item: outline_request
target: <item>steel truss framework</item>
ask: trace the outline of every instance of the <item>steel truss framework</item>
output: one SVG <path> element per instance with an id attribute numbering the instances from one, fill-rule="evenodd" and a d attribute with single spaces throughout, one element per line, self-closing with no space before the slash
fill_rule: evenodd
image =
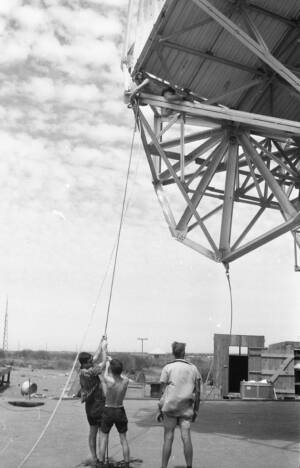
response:
<path id="1" fill-rule="evenodd" d="M 300 123 L 280 120 L 196 103 L 186 102 L 170 103 L 162 97 L 142 94 L 132 102 L 142 141 L 152 175 L 153 184 L 171 233 L 177 240 L 216 261 L 226 263 L 230 262 L 291 230 L 296 242 L 300 246 L 300 235 L 297 231 L 300 226 L 300 157 L 297 142 L 300 137 Z M 276 210 L 282 214 L 283 222 L 248 241 L 249 233 L 255 228 L 267 210 Z M 256 211 L 250 218 L 237 237 L 232 239 L 234 209 L 240 204 L 252 205 Z M 221 217 L 219 233 L 213 235 L 205 223 L 214 217 L 216 226 Z M 174 198 L 174 192 L 168 198 L 168 190 L 175 186 L 184 206 L 178 215 L 178 206 L 183 205 Z M 213 198 L 218 201 L 218 205 L 207 204 L 211 208 L 207 210 L 206 198 Z M 144 110 L 147 103 L 152 110 L 150 117 Z M 196 126 L 209 127 L 200 131 L 191 131 Z M 205 240 L 204 244 L 197 239 L 197 230 Z M 176 207 L 176 216 L 173 211 L 171 200 Z"/>
<path id="2" fill-rule="evenodd" d="M 289 231 L 293 234 L 295 245 L 295 268 L 297 269 L 297 250 L 300 245 L 300 122 L 272 117 L 272 99 L 275 95 L 270 92 L 270 116 L 253 113 L 254 104 L 249 107 L 250 113 L 217 105 L 229 96 L 242 91 L 246 100 L 249 92 L 253 93 L 256 86 L 261 87 L 261 77 L 258 70 L 253 70 L 253 79 L 223 95 L 211 96 L 204 102 L 191 92 L 192 100 L 188 99 L 172 81 L 172 75 L 165 64 L 162 68 L 164 76 L 160 83 L 177 87 L 177 95 L 171 99 L 143 92 L 144 84 L 151 90 L 151 79 L 156 86 L 160 78 L 153 76 L 143 68 L 143 53 L 134 70 L 133 78 L 139 86 L 131 96 L 131 102 L 151 172 L 155 190 L 171 233 L 177 240 L 216 261 L 227 264 Z M 264 90 L 273 90 L 274 81 L 299 100 L 300 94 L 299 69 L 293 69 L 285 52 L 272 55 L 259 31 L 245 10 L 243 14 L 247 25 L 248 33 L 219 11 L 207 0 L 191 0 L 209 17 L 208 21 L 216 22 L 252 53 L 263 66 L 260 71 L 268 75 Z M 231 1 L 247 8 L 260 9 L 263 14 L 274 16 L 277 20 L 289 22 L 292 29 L 292 42 L 299 36 L 300 24 L 248 3 Z M 160 47 L 174 47 L 188 55 L 201 53 L 170 41 L 172 34 L 167 37 L 160 37 Z M 271 227 L 263 220 L 270 211 L 281 214 L 281 219 Z M 205 52 L 205 59 L 226 63 L 226 59 Z M 239 207 L 249 205 L 249 211 L 240 218 L 236 218 Z M 227 61 L 226 65 L 239 69 L 244 65 Z M 134 74 L 142 71 L 146 80 L 142 83 Z M 173 37 L 181 33 L 175 30 Z M 194 127 L 202 127 L 199 132 Z M 179 200 L 175 200 L 175 192 Z"/>

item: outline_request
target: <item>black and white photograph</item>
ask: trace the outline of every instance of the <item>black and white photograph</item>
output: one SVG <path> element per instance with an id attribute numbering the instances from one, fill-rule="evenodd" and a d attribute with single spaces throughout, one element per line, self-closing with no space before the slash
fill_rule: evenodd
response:
<path id="1" fill-rule="evenodd" d="M 300 0 L 0 0 L 0 468 L 300 468 Z"/>

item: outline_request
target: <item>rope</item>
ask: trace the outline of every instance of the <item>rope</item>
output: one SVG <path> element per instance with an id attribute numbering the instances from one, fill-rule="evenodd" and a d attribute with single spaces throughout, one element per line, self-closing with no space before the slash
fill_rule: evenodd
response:
<path id="1" fill-rule="evenodd" d="M 233 303 L 232 290 L 230 278 L 229 268 L 229 264 L 227 263 L 225 264 L 224 264 L 226 276 L 228 284 L 230 297 L 230 326 L 229 333 L 230 337 L 232 335 L 233 317 Z M 214 359 L 212 359 L 209 370 L 207 375 L 206 380 L 203 386 L 206 391 L 206 386 L 212 370 Z M 212 392 L 214 388 L 212 388 L 209 394 L 204 396 L 201 400 L 202 404 L 205 403 L 209 396 Z"/>
<path id="2" fill-rule="evenodd" d="M 22 468 L 32 454 L 39 443 L 45 434 L 53 419 L 60 405 L 67 388 L 70 382 L 72 376 L 80 353 L 86 338 L 86 336 L 92 322 L 95 312 L 97 304 L 103 288 L 105 280 L 107 276 L 110 264 L 115 248 L 115 245 L 111 252 L 107 268 L 97 294 L 96 300 L 91 311 L 89 321 L 77 353 L 74 360 L 71 370 L 59 398 L 55 407 L 42 431 L 40 435 L 30 450 L 20 463 L 17 468 Z"/>
<path id="3" fill-rule="evenodd" d="M 122 206 L 121 217 L 118 232 L 117 241 L 112 250 L 110 256 L 107 268 L 97 294 L 96 300 L 92 308 L 88 324 L 87 326 L 77 353 L 74 360 L 71 370 L 55 407 L 42 431 L 33 446 L 17 467 L 18 468 L 22 468 L 28 460 L 41 440 L 44 436 L 54 417 L 60 405 L 67 388 L 69 384 L 77 362 L 80 353 L 86 338 L 89 329 L 93 320 L 97 305 L 106 279 L 109 269 L 110 264 L 115 250 L 115 254 L 114 265 L 110 290 L 109 300 L 106 317 L 105 330 L 104 334 L 106 335 L 111 302 L 115 276 L 119 247 L 121 231 L 125 212 L 125 205 L 131 164 L 136 126 L 136 124 L 134 127 L 127 173 Z M 107 460 L 108 458 L 108 443 L 107 445 Z"/>
<path id="4" fill-rule="evenodd" d="M 56 405 L 45 426 L 40 435 L 36 441 L 31 449 L 18 466 L 17 468 L 19 468 L 23 467 L 26 462 L 30 457 L 37 446 L 43 437 L 51 423 L 53 419 L 62 400 L 64 394 L 69 383 L 76 364 L 78 358 L 79 352 L 78 352 L 74 361 L 71 371 L 63 389 Z"/>
<path id="5" fill-rule="evenodd" d="M 107 333 L 108 322 L 110 313 L 111 302 L 115 278 L 116 268 L 118 257 L 120 240 L 121 232 L 123 224 L 125 210 L 125 206 L 127 194 L 128 184 L 131 165 L 133 150 L 134 141 L 136 128 L 136 123 L 133 130 L 129 161 L 127 171 L 126 180 L 123 197 L 122 207 L 120 221 L 118 231 L 117 239 L 117 243 L 115 253 L 114 263 L 111 281 L 109 300 L 108 303 L 106 319 L 104 335 L 108 334 Z"/>
<path id="6" fill-rule="evenodd" d="M 232 333 L 233 313 L 233 306 L 232 289 L 230 280 L 229 265 L 227 262 L 225 265 L 224 263 L 226 275 L 228 283 L 229 288 L 230 300 L 230 329 L 229 334 L 231 337 Z"/>
<path id="7" fill-rule="evenodd" d="M 134 142 L 136 127 L 136 123 L 134 126 L 131 144 L 130 155 L 128 165 L 124 190 L 123 197 L 122 207 L 119 225 L 117 237 L 117 246 L 116 244 L 114 263 L 111 281 L 110 291 L 108 304 L 106 318 L 105 328 L 104 335 L 107 336 L 107 330 L 111 304 L 113 290 L 115 279 L 116 268 L 117 264 L 119 249 L 121 233 L 124 219 L 124 215 L 126 210 L 126 202 L 128 186 L 132 158 Z M 106 453 L 106 462 L 109 463 L 109 438 L 107 438 Z"/>

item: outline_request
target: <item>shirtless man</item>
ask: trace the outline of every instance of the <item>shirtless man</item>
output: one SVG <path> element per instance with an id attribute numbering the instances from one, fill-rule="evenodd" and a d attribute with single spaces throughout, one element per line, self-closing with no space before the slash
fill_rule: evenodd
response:
<path id="1" fill-rule="evenodd" d="M 100 463 L 99 467 L 104 467 L 105 449 L 107 445 L 109 433 L 114 423 L 119 433 L 120 441 L 122 447 L 125 464 L 125 468 L 129 468 L 129 448 L 126 436 L 126 434 L 128 427 L 128 421 L 123 404 L 124 399 L 128 385 L 129 379 L 122 376 L 123 365 L 118 359 L 112 359 L 107 361 L 103 378 L 106 385 L 106 401 L 102 416 L 101 426 L 100 449 L 99 453 Z"/>

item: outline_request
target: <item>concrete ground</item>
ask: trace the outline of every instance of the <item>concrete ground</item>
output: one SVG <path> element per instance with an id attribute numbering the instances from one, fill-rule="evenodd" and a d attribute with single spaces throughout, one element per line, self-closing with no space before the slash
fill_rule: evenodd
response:
<path id="1" fill-rule="evenodd" d="M 192 435 L 194 447 L 194 468 L 300 468 L 300 402 L 290 401 L 206 401 L 200 408 L 199 419 L 193 424 Z M 46 397 L 44 406 L 33 408 L 12 407 L 8 402 L 9 398 L 5 391 L 0 397 L 0 467 L 5 468 L 17 468 L 22 466 L 30 468 L 72 468 L 83 466 L 81 462 L 89 456 L 87 441 L 88 428 L 83 405 L 77 400 L 63 400 L 49 427 L 30 457 L 24 466 L 21 462 L 31 449 L 42 432 L 58 401 Z M 163 434 L 162 426 L 156 422 L 154 417 L 157 406 L 156 400 L 127 400 L 125 404 L 129 421 L 129 431 L 128 436 L 131 452 L 133 468 L 160 467 L 162 438 Z M 169 468 L 185 468 L 180 437 L 177 429 Z M 109 442 L 109 455 L 115 461 L 120 461 L 122 457 L 117 433 L 113 428 Z"/>

